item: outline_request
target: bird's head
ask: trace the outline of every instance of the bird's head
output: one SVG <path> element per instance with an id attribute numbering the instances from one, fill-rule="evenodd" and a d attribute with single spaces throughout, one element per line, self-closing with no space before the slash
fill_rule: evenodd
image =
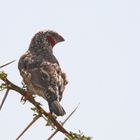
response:
<path id="1" fill-rule="evenodd" d="M 48 49 L 47 48 L 51 49 L 58 43 L 64 41 L 64 38 L 56 32 L 51 30 L 47 30 L 45 31 L 41 31 L 35 34 L 30 44 L 29 50 L 31 49 L 35 50 L 33 49 L 40 49 L 38 48 L 46 49 L 44 48 Z"/>

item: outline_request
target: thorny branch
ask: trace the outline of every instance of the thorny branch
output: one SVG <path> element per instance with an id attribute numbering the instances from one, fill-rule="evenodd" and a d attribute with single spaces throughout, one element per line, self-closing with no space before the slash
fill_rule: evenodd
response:
<path id="1" fill-rule="evenodd" d="M 37 121 L 40 117 L 42 117 L 46 120 L 48 124 L 54 128 L 55 130 L 52 135 L 47 139 L 50 140 L 51 140 L 57 132 L 61 132 L 62 133 L 66 136 L 65 140 L 91 140 L 91 137 L 87 137 L 85 136 L 80 132 L 79 134 L 71 132 L 68 132 L 63 126 L 66 122 L 74 113 L 77 109 L 79 105 L 75 108 L 75 110 L 63 121 L 65 122 L 60 123 L 56 120 L 55 116 L 51 115 L 53 114 L 48 113 L 41 107 L 40 103 L 36 102 L 33 96 L 29 96 L 29 98 L 27 100 L 35 106 L 35 110 L 37 113 L 35 117 L 33 119 L 28 125 L 16 139 L 17 140 L 19 140 L 22 135 Z M 25 98 L 26 92 L 24 88 L 21 88 L 16 85 L 9 80 L 7 78 L 7 74 L 3 72 L 0 71 L 0 81 L 1 79 L 4 83 L 3 82 L 0 86 L 0 90 L 2 90 L 6 89 L 6 92 L 3 99 L 1 104 L 0 105 L 0 111 L 2 107 L 10 90 L 13 90 L 20 94 Z M 1 66 L 0 67 L 1 68 L 2 68 L 14 62 L 15 60 Z"/>
<path id="2" fill-rule="evenodd" d="M 35 101 L 35 100 L 31 95 L 27 100 L 35 106 L 38 112 L 46 117 L 50 120 L 51 120 L 54 125 L 55 125 L 58 130 L 67 136 L 69 135 L 69 132 L 63 127 L 62 126 L 51 114 L 46 112 L 40 105 L 39 103 Z M 23 96 L 25 96 L 26 92 L 25 90 L 12 83 L 12 82 L 7 79 L 7 75 L 5 73 L 1 73 L 3 74 L 0 74 L 0 79 L 5 82 L 6 85 L 8 85 L 9 90 L 13 90 L 19 93 Z"/>

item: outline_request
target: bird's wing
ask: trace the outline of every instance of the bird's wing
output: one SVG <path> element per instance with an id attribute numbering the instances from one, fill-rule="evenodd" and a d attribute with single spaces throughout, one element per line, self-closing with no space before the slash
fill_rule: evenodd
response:
<path id="1" fill-rule="evenodd" d="M 44 60 L 41 64 L 39 68 L 35 68 L 30 70 L 31 76 L 31 82 L 36 86 L 42 88 L 47 92 L 45 92 L 46 94 L 46 98 L 48 94 L 56 95 L 58 100 L 61 100 L 62 96 L 62 94 L 64 90 L 66 83 L 65 77 L 63 73 L 62 73 L 60 68 L 58 64 L 56 63 L 51 63 L 47 61 Z"/>
<path id="2" fill-rule="evenodd" d="M 49 62 L 46 60 L 41 61 L 41 59 L 39 58 L 34 57 L 28 50 L 24 55 L 22 55 L 19 61 L 18 67 L 23 78 L 24 83 L 25 83 L 30 90 L 31 90 L 32 87 L 30 83 L 34 84 L 33 85 L 33 87 L 37 87 L 33 90 L 35 91 L 36 89 L 40 89 L 44 91 L 45 91 L 47 97 L 48 93 L 52 93 L 53 95 L 57 96 L 57 99 L 60 100 L 62 99 L 62 95 L 65 88 L 65 86 L 67 83 L 66 77 L 64 73 L 63 74 L 58 63 L 53 63 Z M 36 94 L 38 94 L 37 92 Z"/>
<path id="3" fill-rule="evenodd" d="M 27 70 L 28 63 L 31 61 L 31 55 L 29 51 L 27 51 L 27 52 L 23 54 L 20 58 L 19 62 L 18 63 L 18 68 L 20 72 L 20 74 L 23 70 Z"/>

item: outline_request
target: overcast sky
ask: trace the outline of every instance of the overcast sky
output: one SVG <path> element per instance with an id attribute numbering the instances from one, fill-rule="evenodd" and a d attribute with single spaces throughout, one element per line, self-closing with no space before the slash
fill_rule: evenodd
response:
<path id="1" fill-rule="evenodd" d="M 94 137 L 94 140 L 140 140 L 140 0 L 134 0 L 69 0 L 71 1 L 61 0 L 58 1 L 54 0 L 23 0 L 25 1 L 14 0 L 10 1 L 6 0 L 0 0 L 0 65 L 8 62 L 14 59 L 17 59 L 17 61 L 3 69 L 4 70 L 9 73 L 9 79 L 21 87 L 21 78 L 17 68 L 18 59 L 28 48 L 31 39 L 36 32 L 45 29 L 51 29 L 56 31 L 62 35 L 66 41 L 59 44 L 54 48 L 54 52 L 60 63 L 62 68 L 67 74 L 69 83 L 65 91 L 62 103 L 68 115 L 80 102 L 80 105 L 78 109 L 71 119 L 66 123 L 65 128 L 70 131 L 78 132 L 80 130 L 90 136 Z M 20 96 L 14 92 L 10 92 L 3 109 L 0 113 L 0 140 L 15 140 L 16 137 L 31 120 L 33 112 L 29 109 L 33 106 L 27 102 L 24 106 L 20 102 Z M 45 121 L 41 118 L 20 140 L 29 140 L 33 139 L 38 140 L 47 140 L 47 137 L 51 134 L 50 129 L 45 127 Z M 54 138 L 54 140 L 63 140 L 63 135 L 59 133 Z M 40 98 L 37 99 L 43 101 L 45 107 L 48 111 L 47 104 Z M 2 92 L 0 96 L 0 102 L 4 94 Z M 60 120 L 64 120 L 65 117 L 60 117 Z"/>

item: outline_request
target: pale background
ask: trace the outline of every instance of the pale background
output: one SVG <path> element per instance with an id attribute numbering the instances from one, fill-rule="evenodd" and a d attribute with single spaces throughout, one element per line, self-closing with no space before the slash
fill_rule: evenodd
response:
<path id="1" fill-rule="evenodd" d="M 21 78 L 17 68 L 17 64 L 20 55 L 26 51 L 33 35 L 38 31 L 44 29 L 52 29 L 58 32 L 64 37 L 66 41 L 57 45 L 54 49 L 55 54 L 59 60 L 63 70 L 67 73 L 69 81 L 62 103 L 68 114 L 80 103 L 80 105 L 78 109 L 71 119 L 66 123 L 65 128 L 70 131 L 78 132 L 79 129 L 86 134 L 93 137 L 96 140 L 140 140 L 140 0 L 134 0 L 69 0 L 71 1 L 61 0 L 58 1 L 54 0 L 23 0 L 25 1 L 14 0 L 10 1 L 6 0 L 0 0 L 0 65 L 8 62 L 14 59 L 17 59 L 17 61 L 3 69 L 4 70 L 9 73 L 9 79 L 21 86 Z M 20 96 L 14 92 L 11 92 L 0 114 L 0 140 L 15 140 L 16 137 L 31 120 L 33 112 L 29 108 L 33 106 L 27 102 L 24 106 L 20 102 Z M 43 119 L 40 119 L 20 140 L 47 140 L 47 137 L 51 134 L 50 129 L 45 127 L 45 123 Z M 59 133 L 54 138 L 54 140 L 63 140 L 63 135 Z M 0 96 L 0 102 L 4 94 L 2 92 Z M 59 119 L 63 120 L 66 116 Z M 47 103 L 45 105 L 47 109 Z"/>

